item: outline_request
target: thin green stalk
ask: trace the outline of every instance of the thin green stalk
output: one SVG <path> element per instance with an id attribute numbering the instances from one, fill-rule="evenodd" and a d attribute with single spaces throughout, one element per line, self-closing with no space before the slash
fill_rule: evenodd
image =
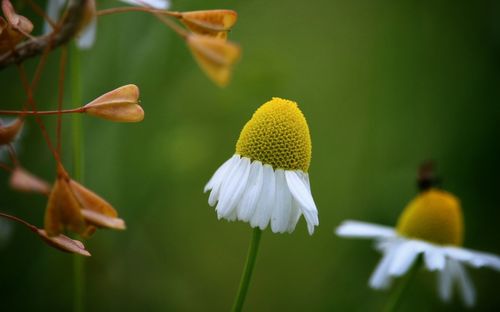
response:
<path id="1" fill-rule="evenodd" d="M 81 183 L 83 183 L 84 176 L 83 131 L 82 119 L 80 114 L 74 114 L 72 117 L 72 134 L 73 166 L 73 178 Z M 74 299 L 73 312 L 81 312 L 85 311 L 84 304 L 85 286 L 84 261 L 83 257 L 75 254 L 73 259 L 74 277 Z M 79 51 L 74 42 L 71 46 L 70 66 L 71 76 L 71 85 L 72 103 L 78 107 L 82 105 L 82 99 L 81 76 L 80 74 L 81 68 Z"/>
<path id="2" fill-rule="evenodd" d="M 262 231 L 258 228 L 254 228 L 251 242 L 249 248 L 245 265 L 243 273 L 241 279 L 238 292 L 234 303 L 232 311 L 234 312 L 238 312 L 242 311 L 247 292 L 250 284 L 253 270 L 256 260 L 258 249 Z"/>
<path id="3" fill-rule="evenodd" d="M 421 261 L 419 258 L 407 274 L 399 282 L 396 289 L 392 293 L 383 311 L 388 312 L 392 312 L 397 311 L 402 301 L 404 294 L 408 288 L 410 284 L 416 275 L 417 271 L 421 268 Z"/>

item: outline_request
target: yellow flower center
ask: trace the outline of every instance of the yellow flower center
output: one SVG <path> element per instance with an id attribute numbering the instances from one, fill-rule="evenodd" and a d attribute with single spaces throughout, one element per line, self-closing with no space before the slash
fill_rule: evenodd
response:
<path id="1" fill-rule="evenodd" d="M 309 167 L 311 156 L 311 143 L 308 125 L 302 113 L 295 102 L 278 98 L 273 98 L 272 100 L 264 104 L 255 112 L 250 120 L 246 124 L 242 130 L 236 146 L 236 154 L 271 165 L 274 169 L 297 170 L 307 171 Z"/>
<path id="2" fill-rule="evenodd" d="M 463 223 L 462 214 L 459 201 L 455 196 L 447 192 L 435 189 L 431 189 L 420 194 L 408 204 L 398 220 L 397 230 L 401 235 L 428 241 L 438 244 L 445 245 L 461 245 L 463 238 Z"/>

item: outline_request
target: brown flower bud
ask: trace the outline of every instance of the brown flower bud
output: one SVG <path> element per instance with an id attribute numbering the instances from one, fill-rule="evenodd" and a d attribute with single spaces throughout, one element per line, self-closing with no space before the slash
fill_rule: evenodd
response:
<path id="1" fill-rule="evenodd" d="M 227 33 L 233 26 L 236 22 L 237 18 L 237 12 L 230 10 L 203 10 L 199 11 L 184 12 L 180 13 L 180 20 L 193 32 L 202 35 L 206 35 L 216 37 L 222 39 L 226 39 Z"/>
<path id="2" fill-rule="evenodd" d="M 219 86 L 225 86 L 229 81 L 233 66 L 240 56 L 241 51 L 238 45 L 219 38 L 192 34 L 187 37 L 187 43 L 199 65 L 209 77 Z"/>
<path id="3" fill-rule="evenodd" d="M 138 122 L 144 120 L 144 112 L 142 108 L 138 103 L 139 93 L 138 86 L 131 84 L 117 88 L 97 98 L 83 107 L 85 113 L 109 120 L 120 122 Z"/>
<path id="4" fill-rule="evenodd" d="M 53 247 L 60 250 L 65 252 L 79 254 L 85 256 L 91 256 L 91 254 L 86 250 L 84 245 L 80 241 L 72 239 L 62 234 L 55 236 L 49 236 L 46 231 L 42 229 L 38 229 L 36 233 L 48 244 Z"/>
<path id="5" fill-rule="evenodd" d="M 33 23 L 27 18 L 21 15 L 17 14 L 13 6 L 9 0 L 2 0 L 2 10 L 9 24 L 20 31 L 28 34 L 32 32 L 33 28 Z"/>
<path id="6" fill-rule="evenodd" d="M 118 212 L 105 200 L 90 190 L 86 188 L 74 180 L 70 180 L 69 184 L 77 199 L 81 205 L 81 212 L 87 223 L 98 227 L 115 229 L 119 230 L 123 230 L 126 228 L 125 223 L 122 219 L 118 218 Z"/>
<path id="7" fill-rule="evenodd" d="M 14 120 L 14 121 L 7 125 L 4 125 L 0 124 L 0 145 L 3 145 L 12 143 L 20 132 L 23 126 L 24 122 L 23 118 L 18 118 Z"/>
<path id="8" fill-rule="evenodd" d="M 51 189 L 50 185 L 45 181 L 35 176 L 20 166 L 16 166 L 13 171 L 10 178 L 9 183 L 12 188 L 18 191 L 25 192 L 30 192 L 44 194 L 48 195 L 50 193 Z"/>

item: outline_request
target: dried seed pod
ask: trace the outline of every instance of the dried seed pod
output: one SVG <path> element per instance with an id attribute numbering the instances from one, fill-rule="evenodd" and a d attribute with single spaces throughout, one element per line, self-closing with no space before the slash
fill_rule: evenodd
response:
<path id="1" fill-rule="evenodd" d="M 23 168 L 19 166 L 16 166 L 13 171 L 10 178 L 9 183 L 11 187 L 15 190 L 23 192 L 38 193 L 47 195 L 50 193 L 51 189 L 50 185 L 45 181 L 39 178 L 27 171 Z"/>
<path id="2" fill-rule="evenodd" d="M 0 145 L 3 145 L 12 143 L 15 139 L 22 129 L 24 122 L 23 118 L 18 118 L 14 120 L 14 121 L 7 125 L 1 125 L 0 123 Z"/>
<path id="3" fill-rule="evenodd" d="M 45 219 L 44 226 L 46 233 L 50 236 L 56 236 L 62 233 L 66 229 L 79 234 L 85 233 L 86 225 L 83 217 L 81 213 L 81 206 L 77 199 L 73 193 L 69 184 L 67 176 L 59 174 L 52 188 L 45 213 Z"/>
<path id="4" fill-rule="evenodd" d="M 13 6 L 9 0 L 2 0 L 2 10 L 9 24 L 20 31 L 28 34 L 32 32 L 33 28 L 33 23 L 27 18 L 21 15 L 17 14 Z"/>
<path id="5" fill-rule="evenodd" d="M 180 20 L 193 32 L 202 35 L 206 35 L 216 37 L 222 39 L 226 39 L 227 33 L 233 26 L 236 22 L 237 18 L 237 12 L 230 10 L 202 10 L 200 11 L 180 12 Z"/>
<path id="6" fill-rule="evenodd" d="M 86 250 L 84 245 L 80 241 L 72 239 L 62 234 L 55 236 L 49 236 L 45 230 L 41 229 L 37 229 L 36 233 L 48 244 L 53 247 L 60 250 L 65 252 L 79 254 L 85 256 L 91 256 L 91 254 Z"/>
<path id="7" fill-rule="evenodd" d="M 199 65 L 209 77 L 219 86 L 225 86 L 229 81 L 233 66 L 240 56 L 241 52 L 240 47 L 234 43 L 228 42 L 222 39 L 192 34 L 187 37 L 187 43 Z"/>
<path id="8" fill-rule="evenodd" d="M 101 96 L 84 106 L 84 112 L 88 114 L 109 120 L 120 122 L 138 122 L 144 120 L 144 112 L 142 108 L 138 103 L 139 93 L 138 86 L 131 84 L 117 88 Z"/>
<path id="9" fill-rule="evenodd" d="M 78 201 L 81 205 L 81 212 L 86 222 L 92 225 L 102 228 L 108 228 L 112 229 L 123 230 L 126 228 L 125 223 L 122 219 L 118 218 L 118 213 L 109 203 L 98 195 L 83 186 L 74 180 L 70 180 L 69 184 Z"/>
<path id="10" fill-rule="evenodd" d="M 0 16 L 0 54 L 10 51 L 20 42 L 23 40 L 24 36 L 18 31 L 14 30 L 4 18 Z"/>

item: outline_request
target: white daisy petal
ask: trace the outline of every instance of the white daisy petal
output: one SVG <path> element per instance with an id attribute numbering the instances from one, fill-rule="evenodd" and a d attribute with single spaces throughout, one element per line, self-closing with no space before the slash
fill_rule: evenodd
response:
<path id="1" fill-rule="evenodd" d="M 296 200 L 292 198 L 292 201 L 291 214 L 288 226 L 288 232 L 291 233 L 293 232 L 297 224 L 299 219 L 300 219 L 301 213 L 300 205 Z"/>
<path id="2" fill-rule="evenodd" d="M 443 252 L 440 247 L 437 247 L 427 246 L 425 251 L 424 252 L 424 258 L 427 269 L 431 271 L 439 270 L 440 271 L 444 269 L 445 267 L 445 257 Z"/>
<path id="3" fill-rule="evenodd" d="M 134 5 L 139 6 L 149 7 L 157 9 L 167 9 L 170 5 L 170 1 L 164 0 L 120 0 L 123 2 Z"/>
<path id="4" fill-rule="evenodd" d="M 263 230 L 266 228 L 270 220 L 272 211 L 274 207 L 275 203 L 276 191 L 276 181 L 275 174 L 273 168 L 269 165 L 265 164 L 263 167 L 263 184 L 261 190 L 260 197 L 256 205 L 255 211 L 250 221 L 250 225 L 253 227 L 258 227 Z"/>
<path id="5" fill-rule="evenodd" d="M 247 184 L 246 188 L 237 208 L 237 218 L 243 221 L 248 222 L 255 212 L 255 208 L 261 192 L 262 186 L 263 168 L 262 163 L 258 161 L 253 161 L 250 168 L 250 173 Z"/>
<path id="6" fill-rule="evenodd" d="M 300 205 L 300 207 L 308 225 L 308 230 L 311 235 L 314 231 L 314 226 L 319 224 L 318 215 L 317 209 L 311 194 L 310 189 L 308 182 L 304 176 L 308 176 L 305 174 L 301 176 L 299 172 L 286 170 L 285 174 L 287 185 L 290 191 L 294 198 Z"/>
<path id="7" fill-rule="evenodd" d="M 97 18 L 98 17 L 94 16 L 91 21 L 81 32 L 78 36 L 76 42 L 77 46 L 81 49 L 88 49 L 92 47 L 95 41 L 96 34 L 97 30 Z"/>
<path id="8" fill-rule="evenodd" d="M 443 248 L 447 256 L 454 259 L 464 262 L 474 267 L 489 267 L 496 270 L 500 271 L 500 257 L 489 253 L 474 251 L 468 249 L 450 246 Z"/>
<path id="9" fill-rule="evenodd" d="M 232 166 L 230 165 L 235 162 L 235 159 L 239 159 L 239 155 L 233 155 L 233 156 L 221 165 L 216 171 L 212 177 L 206 185 L 204 189 L 204 192 L 206 192 L 213 189 L 218 185 L 219 185 L 222 180 L 224 175 L 228 169 L 228 168 Z"/>
<path id="10" fill-rule="evenodd" d="M 234 156 L 220 167 L 206 186 L 205 189 L 208 190 L 211 188 L 212 190 L 210 194 L 208 202 L 210 206 L 214 206 L 219 199 L 220 195 L 220 191 L 222 187 L 223 182 L 229 177 L 230 177 L 232 173 L 238 166 L 240 158 L 238 155 L 234 155 Z"/>
<path id="11" fill-rule="evenodd" d="M 377 238 L 392 237 L 396 236 L 395 230 L 393 228 L 369 223 L 350 220 L 346 220 L 336 229 L 336 234 L 343 237 L 368 238 Z"/>
<path id="12" fill-rule="evenodd" d="M 370 278 L 369 283 L 370 287 L 377 289 L 385 289 L 389 287 L 392 282 L 392 278 L 389 273 L 389 269 L 392 263 L 398 249 L 400 243 L 395 243 L 392 248 L 388 248 L 384 254 L 382 259 L 378 264 L 375 270 L 372 274 Z"/>
<path id="13" fill-rule="evenodd" d="M 443 269 L 444 270 L 439 271 L 438 276 L 438 291 L 441 298 L 444 302 L 449 302 L 451 299 L 452 289 L 453 283 L 453 272 L 451 268 L 450 267 L 450 261 L 454 261 L 455 260 L 445 259 L 445 265 Z"/>
<path id="14" fill-rule="evenodd" d="M 452 265 L 455 272 L 459 287 L 465 306 L 471 307 L 474 305 L 476 296 L 474 287 L 463 265 L 456 261 L 450 261 L 451 266 Z"/>
<path id="15" fill-rule="evenodd" d="M 246 186 L 249 174 L 250 168 L 250 161 L 248 158 L 242 157 L 239 162 L 238 166 L 227 179 L 223 182 L 220 193 L 219 201 L 216 208 L 219 218 L 226 217 L 230 215 L 241 197 Z"/>
<path id="16" fill-rule="evenodd" d="M 272 212 L 271 217 L 271 228 L 274 233 L 281 233 L 285 232 L 288 228 L 291 212 L 292 195 L 289 190 L 286 182 L 285 173 L 282 169 L 275 170 L 276 182 L 276 199 L 275 206 Z"/>
<path id="17" fill-rule="evenodd" d="M 408 240 L 400 244 L 398 248 L 395 250 L 395 254 L 391 264 L 389 268 L 389 274 L 393 276 L 400 276 L 406 273 L 410 268 L 415 261 L 418 255 L 422 250 L 422 246 L 417 242 L 412 240 Z"/>

